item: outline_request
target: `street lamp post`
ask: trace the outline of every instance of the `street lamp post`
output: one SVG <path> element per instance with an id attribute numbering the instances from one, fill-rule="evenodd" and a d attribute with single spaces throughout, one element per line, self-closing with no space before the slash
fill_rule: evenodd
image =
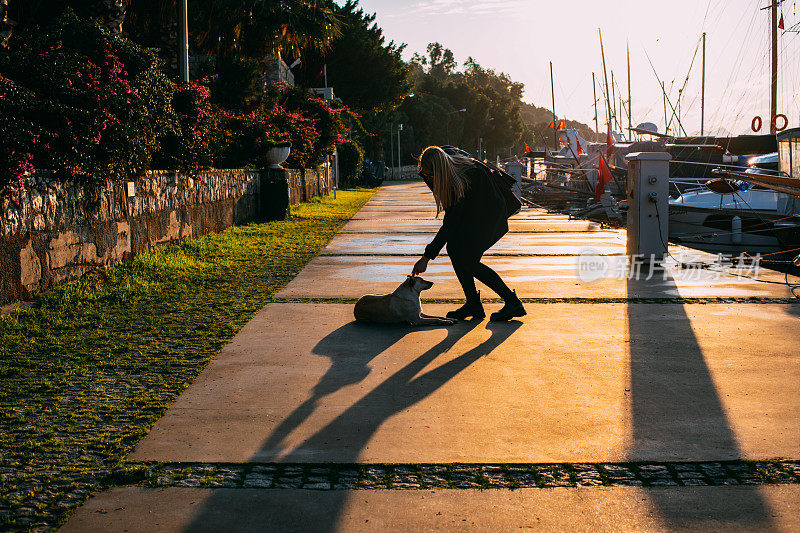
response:
<path id="1" fill-rule="evenodd" d="M 400 132 L 403 128 L 403 124 L 398 123 L 397 134 L 397 159 L 398 179 L 402 179 L 402 174 L 401 169 L 402 167 L 400 157 L 401 159 L 400 138 Z M 404 98 L 412 98 L 416 95 L 414 93 L 410 93 Z M 393 133 L 390 126 L 390 142 L 394 141 L 393 140 Z M 394 162 L 392 164 L 392 177 L 394 180 Z M 394 152 L 392 146 L 392 159 L 394 160 Z"/>
<path id="2" fill-rule="evenodd" d="M 484 147 L 483 138 L 479 136 L 478 153 L 478 159 L 480 160 L 484 160 L 482 152 L 484 151 Z M 490 117 L 487 122 L 490 122 L 494 120 L 494 117 Z"/>
<path id="3" fill-rule="evenodd" d="M 402 180 L 402 165 L 401 161 L 400 138 L 400 132 L 403 128 L 403 124 L 398 124 L 397 135 L 397 142 L 398 164 L 398 178 Z"/>
<path id="4" fill-rule="evenodd" d="M 394 159 L 394 131 L 393 124 L 390 124 L 389 132 L 390 142 L 391 167 L 391 178 L 393 179 L 395 178 L 394 174 L 395 170 Z"/>
<path id="5" fill-rule="evenodd" d="M 450 116 L 457 113 L 466 112 L 466 107 L 461 109 L 450 112 L 447 113 L 446 128 L 446 136 L 448 146 L 450 144 L 449 131 L 449 124 Z"/>

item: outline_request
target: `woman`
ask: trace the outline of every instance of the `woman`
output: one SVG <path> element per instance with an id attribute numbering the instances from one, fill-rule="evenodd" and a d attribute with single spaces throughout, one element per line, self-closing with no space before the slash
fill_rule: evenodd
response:
<path id="1" fill-rule="evenodd" d="M 447 153 L 440 147 L 432 146 L 425 149 L 419 159 L 419 174 L 433 192 L 437 207 L 437 218 L 441 210 L 445 212 L 441 228 L 412 269 L 412 275 L 417 275 L 426 271 L 429 260 L 435 259 L 445 244 L 456 275 L 463 289 L 466 299 L 466 305 L 447 313 L 446 317 L 463 320 L 469 317 L 480 319 L 486 317 L 474 280 L 477 279 L 497 293 L 505 302 L 504 307 L 491 315 L 490 321 L 506 321 L 526 314 L 524 306 L 515 293 L 503 281 L 496 272 L 481 262 L 482 255 L 508 231 L 506 203 L 495 181 L 483 165 L 455 149 Z"/>

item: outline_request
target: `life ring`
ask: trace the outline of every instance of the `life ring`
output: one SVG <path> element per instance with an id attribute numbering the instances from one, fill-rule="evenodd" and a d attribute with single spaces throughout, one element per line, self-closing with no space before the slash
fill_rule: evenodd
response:
<path id="1" fill-rule="evenodd" d="M 773 117 L 771 122 L 771 126 L 774 131 L 779 132 L 785 130 L 788 125 L 788 120 L 785 114 L 778 114 Z M 777 128 L 777 119 L 779 118 L 783 119 L 783 125 L 781 128 Z"/>
<path id="2" fill-rule="evenodd" d="M 751 124 L 751 128 L 753 132 L 758 132 L 761 130 L 762 124 L 762 120 L 760 116 L 755 116 L 752 120 Z"/>

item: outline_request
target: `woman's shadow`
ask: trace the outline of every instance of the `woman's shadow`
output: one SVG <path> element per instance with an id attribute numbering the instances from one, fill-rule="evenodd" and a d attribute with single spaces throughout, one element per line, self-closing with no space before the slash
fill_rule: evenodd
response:
<path id="1" fill-rule="evenodd" d="M 285 439 L 314 413 L 322 399 L 349 385 L 358 383 L 365 379 L 371 371 L 368 363 L 415 329 L 411 326 L 402 324 L 383 325 L 359 323 L 354 321 L 344 325 L 329 334 L 317 343 L 312 350 L 313 354 L 329 358 L 332 364 L 311 391 L 311 395 L 281 422 L 273 431 L 265 442 L 259 455 L 258 460 L 276 460 L 283 449 Z"/>
<path id="2" fill-rule="evenodd" d="M 521 322 L 489 323 L 490 337 L 475 347 L 422 375 L 417 375 L 438 357 L 453 348 L 457 342 L 478 326 L 480 322 L 471 321 L 449 326 L 445 338 L 423 352 L 386 379 L 295 449 L 286 451 L 286 439 L 311 416 L 324 398 L 347 386 L 362 382 L 370 372 L 370 362 L 410 333 L 419 330 L 410 326 L 388 326 L 361 324 L 354 322 L 342 326 L 325 337 L 313 348 L 312 353 L 331 359 L 331 366 L 314 387 L 310 396 L 279 424 L 266 440 L 254 460 L 261 461 L 304 462 L 311 460 L 344 463 L 357 461 L 361 451 L 384 421 L 428 396 L 468 366 L 496 348 L 521 326 Z"/>
<path id="3" fill-rule="evenodd" d="M 487 329 L 492 333 L 488 339 L 424 373 L 419 374 L 439 356 L 452 349 L 457 342 L 482 323 L 472 321 L 458 323 L 447 328 L 446 336 L 421 354 L 403 359 L 409 361 L 294 449 L 287 450 L 287 437 L 311 416 L 325 397 L 347 386 L 359 383 L 370 373 L 369 362 L 411 333 L 420 331 L 409 326 L 383 326 L 349 323 L 330 333 L 315 346 L 311 353 L 331 359 L 331 366 L 314 387 L 309 398 L 299 406 L 274 430 L 251 460 L 255 462 L 274 462 L 357 463 L 361 453 L 384 422 L 399 412 L 424 399 L 480 358 L 492 352 L 523 324 L 517 321 L 487 324 Z M 324 491 L 324 503 L 309 505 L 304 495 L 292 491 L 291 497 L 276 505 L 258 505 L 246 508 L 248 520 L 230 522 L 228 518 L 241 500 L 229 492 L 216 492 L 202 506 L 184 531 L 218 531 L 222 515 L 230 531 L 251 531 L 255 524 L 297 522 L 307 531 L 336 531 L 351 496 L 350 490 Z M 258 502 L 281 501 L 283 492 L 268 491 L 268 496 Z"/>

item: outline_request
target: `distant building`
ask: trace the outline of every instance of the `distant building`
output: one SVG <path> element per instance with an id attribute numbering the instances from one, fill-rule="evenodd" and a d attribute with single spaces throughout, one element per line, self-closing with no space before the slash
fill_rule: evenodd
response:
<path id="1" fill-rule="evenodd" d="M 320 96 L 325 100 L 336 100 L 332 87 L 325 87 L 323 88 L 312 88 L 312 91 Z"/>
<path id="2" fill-rule="evenodd" d="M 276 57 L 268 59 L 265 64 L 265 84 L 277 83 L 282 82 L 294 85 L 294 75 L 290 68 L 283 60 L 278 53 Z"/>

